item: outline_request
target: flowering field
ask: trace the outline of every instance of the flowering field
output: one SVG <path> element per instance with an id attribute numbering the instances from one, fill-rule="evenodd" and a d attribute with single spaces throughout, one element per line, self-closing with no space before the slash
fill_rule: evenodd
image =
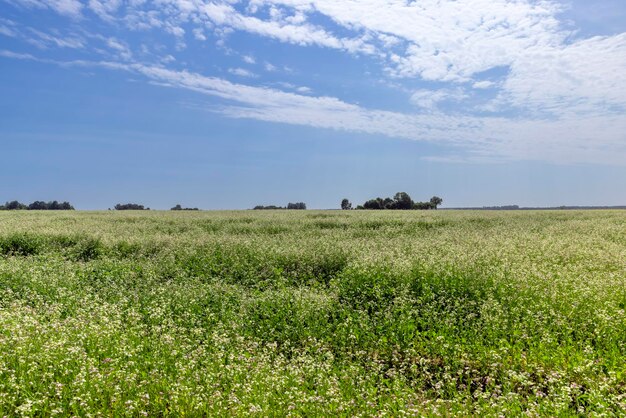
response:
<path id="1" fill-rule="evenodd" d="M 524 415 L 626 415 L 626 213 L 621 211 L 490 212 L 242 211 L 238 212 L 152 212 L 0 213 L 0 416 L 200 416 L 246 415 L 283 416 Z"/>

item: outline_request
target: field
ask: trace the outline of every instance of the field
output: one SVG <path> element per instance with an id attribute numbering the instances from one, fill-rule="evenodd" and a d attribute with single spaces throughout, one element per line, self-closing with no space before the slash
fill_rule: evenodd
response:
<path id="1" fill-rule="evenodd" d="M 263 416 L 548 415 L 626 416 L 626 211 L 471 212 L 435 211 L 382 211 L 111 212 L 0 212 L 0 416 L 210 416 L 253 415 Z"/>

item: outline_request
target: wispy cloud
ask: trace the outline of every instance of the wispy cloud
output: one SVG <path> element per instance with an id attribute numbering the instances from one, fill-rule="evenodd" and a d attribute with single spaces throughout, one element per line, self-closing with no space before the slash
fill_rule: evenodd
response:
<path id="1" fill-rule="evenodd" d="M 7 26 L 0 24 L 0 35 L 8 36 L 9 37 L 13 37 L 17 36 L 16 32 Z"/>
<path id="2" fill-rule="evenodd" d="M 106 41 L 107 46 L 118 54 L 121 59 L 126 60 L 132 60 L 133 55 L 130 49 L 127 44 L 113 37 L 109 37 Z"/>
<path id="3" fill-rule="evenodd" d="M 481 80 L 483 81 L 478 81 L 473 83 L 472 87 L 475 89 L 487 89 L 495 86 L 497 84 L 493 82 L 486 80 Z"/>
<path id="4" fill-rule="evenodd" d="M 431 110 L 435 109 L 440 102 L 451 101 L 458 102 L 470 97 L 460 88 L 456 88 L 454 89 L 426 90 L 418 90 L 413 93 L 410 100 L 414 105 Z"/>
<path id="5" fill-rule="evenodd" d="M 228 2 L 209 2 L 196 9 L 200 16 L 208 18 L 211 23 L 218 26 L 224 26 L 276 39 L 280 41 L 303 45 L 315 45 L 338 49 L 342 49 L 352 52 L 373 53 L 374 49 L 359 38 L 340 38 L 322 28 L 309 23 L 302 14 L 286 17 L 281 13 L 270 13 L 270 19 L 265 20 L 252 15 L 246 15 L 239 12 Z M 173 4 L 179 4 L 176 0 Z"/>
<path id="6" fill-rule="evenodd" d="M 0 50 L 0 55 L 1 57 L 17 59 L 26 60 L 37 60 L 37 58 L 30 54 L 24 53 L 17 53 L 12 51 L 6 50 Z"/>
<path id="7" fill-rule="evenodd" d="M 50 9 L 60 14 L 74 18 L 80 18 L 83 7 L 80 1 L 76 0 L 5 0 L 20 7 L 46 9 Z"/>
<path id="8" fill-rule="evenodd" d="M 256 74 L 248 70 L 241 68 L 229 68 L 228 72 L 234 75 L 241 77 L 254 78 L 258 77 Z"/>

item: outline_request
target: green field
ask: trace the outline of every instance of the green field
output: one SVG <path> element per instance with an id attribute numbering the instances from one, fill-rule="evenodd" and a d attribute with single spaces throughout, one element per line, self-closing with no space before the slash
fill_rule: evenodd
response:
<path id="1" fill-rule="evenodd" d="M 536 415 L 626 416 L 626 211 L 547 211 L 541 212 L 363 211 L 111 212 L 0 212 L 0 416 L 220 416 L 243 415 L 273 416 Z"/>

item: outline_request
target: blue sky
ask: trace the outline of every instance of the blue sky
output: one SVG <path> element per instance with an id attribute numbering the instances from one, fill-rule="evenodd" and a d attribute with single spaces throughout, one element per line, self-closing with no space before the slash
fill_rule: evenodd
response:
<path id="1" fill-rule="evenodd" d="M 582 1 L 486 0 L 276 0 L 0 0 L 0 200 L 70 200 L 78 209 L 103 209 L 129 200 L 164 210 L 178 203 L 208 209 L 247 208 L 257 205 L 305 201 L 310 208 L 336 208 L 344 196 L 355 203 L 405 190 L 417 201 L 440 195 L 447 207 L 515 204 L 534 206 L 607 204 L 626 204 L 626 2 L 615 0 Z"/>

